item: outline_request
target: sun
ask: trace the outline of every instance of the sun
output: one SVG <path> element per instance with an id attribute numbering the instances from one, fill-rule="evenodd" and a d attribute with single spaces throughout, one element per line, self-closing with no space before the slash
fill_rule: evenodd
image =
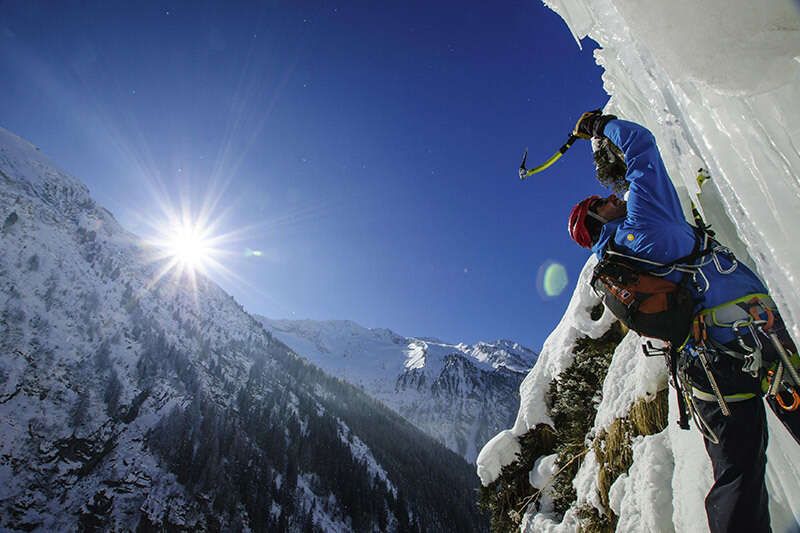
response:
<path id="1" fill-rule="evenodd" d="M 141 225 L 146 228 L 144 237 L 139 241 L 148 272 L 148 289 L 158 286 L 171 290 L 182 291 L 189 289 L 196 296 L 209 282 L 242 285 L 246 285 L 246 281 L 232 269 L 244 258 L 250 261 L 262 257 L 262 252 L 242 245 L 243 241 L 251 241 L 255 226 L 231 227 L 230 213 L 236 209 L 236 205 L 223 206 L 221 192 L 214 187 L 199 199 L 193 200 L 188 192 L 174 199 L 159 181 L 154 179 L 149 185 L 154 207 L 159 211 L 138 213 Z"/>
<path id="2" fill-rule="evenodd" d="M 154 227 L 155 235 L 146 241 L 151 251 L 149 255 L 151 261 L 160 265 L 152 281 L 152 285 L 168 275 L 177 281 L 188 280 L 192 287 L 196 286 L 198 273 L 206 277 L 212 272 L 225 272 L 225 267 L 220 263 L 224 250 L 220 247 L 226 240 L 228 236 L 215 234 L 216 223 L 202 216 L 194 216 L 187 210 L 177 212 L 172 210 L 162 222 Z"/>
<path id="3" fill-rule="evenodd" d="M 205 235 L 202 228 L 194 225 L 181 224 L 169 231 L 169 237 L 165 244 L 165 250 L 182 268 L 194 270 L 205 271 L 213 257 L 214 250 L 212 244 L 212 239 Z"/>

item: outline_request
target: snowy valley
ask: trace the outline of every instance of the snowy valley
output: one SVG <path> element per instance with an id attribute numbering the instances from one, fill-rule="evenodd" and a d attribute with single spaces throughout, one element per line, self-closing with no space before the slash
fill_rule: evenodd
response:
<path id="1" fill-rule="evenodd" d="M 270 333 L 326 372 L 357 386 L 469 461 L 474 462 L 481 447 L 502 428 L 513 422 L 519 403 L 518 387 L 523 378 L 536 362 L 536 353 L 520 344 L 505 340 L 478 343 L 474 345 L 452 344 L 429 338 L 406 338 L 386 329 L 368 329 L 348 321 L 272 320 L 257 316 Z"/>
<path id="2" fill-rule="evenodd" d="M 475 476 L 466 462 L 357 389 L 309 365 L 269 333 L 225 292 L 201 275 L 195 285 L 167 275 L 158 280 L 160 266 L 140 239 L 122 229 L 109 212 L 95 204 L 84 185 L 60 171 L 31 144 L 0 129 L 0 350 L 0 527 L 4 530 L 269 530 L 340 531 L 363 530 L 481 530 L 485 527 L 474 502 Z"/>

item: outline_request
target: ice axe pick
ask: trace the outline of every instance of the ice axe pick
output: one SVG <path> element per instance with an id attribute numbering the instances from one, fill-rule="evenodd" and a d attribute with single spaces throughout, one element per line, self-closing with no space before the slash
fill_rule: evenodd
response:
<path id="1" fill-rule="evenodd" d="M 572 145 L 579 137 L 571 133 L 566 142 L 552 156 L 539 166 L 529 169 L 526 168 L 526 163 L 528 151 L 527 148 L 523 155 L 522 161 L 519 168 L 519 176 L 521 180 L 523 180 L 532 175 L 544 171 L 555 163 Z"/>

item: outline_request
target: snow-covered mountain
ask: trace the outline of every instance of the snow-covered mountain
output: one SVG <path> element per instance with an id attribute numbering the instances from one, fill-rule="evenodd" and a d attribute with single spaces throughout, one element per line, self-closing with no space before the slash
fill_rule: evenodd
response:
<path id="1" fill-rule="evenodd" d="M 201 275 L 194 284 L 168 276 L 157 279 L 161 268 L 138 238 L 122 229 L 109 212 L 96 205 L 83 184 L 55 168 L 34 146 L 0 128 L 0 529 L 7 531 L 140 530 L 315 531 L 434 530 L 482 530 L 485 526 L 474 504 L 474 475 L 465 461 L 362 392 L 307 363 L 274 338 L 231 297 Z"/>
<path id="2" fill-rule="evenodd" d="M 567 23 L 577 40 L 589 35 L 602 46 L 594 55 L 604 70 L 604 85 L 611 98 L 605 111 L 644 124 L 653 132 L 688 215 L 689 199 L 694 200 L 723 242 L 734 250 L 738 258 L 754 265 L 777 301 L 795 340 L 800 340 L 800 256 L 795 228 L 800 227 L 800 12 L 795 1 L 638 2 L 634 0 L 545 0 Z M 662 359 L 642 357 L 639 337 L 631 332 L 609 352 L 610 365 L 597 396 L 596 412 L 586 434 L 585 456 L 574 452 L 569 462 L 581 464 L 570 482 L 576 496 L 565 512 L 555 512 L 548 498 L 556 472 L 555 459 L 544 450 L 549 443 L 536 433 L 554 425 L 555 415 L 549 392 L 576 360 L 576 346 L 605 336 L 613 320 L 607 312 L 598 318 L 587 312 L 599 303 L 586 282 L 596 259 L 589 258 L 563 320 L 545 342 L 538 363 L 522 384 L 519 415 L 512 428 L 500 433 L 480 452 L 477 470 L 484 484 L 513 502 L 518 496 L 523 503 L 511 517 L 520 530 L 534 532 L 570 532 L 582 529 L 606 530 L 588 522 L 601 516 L 604 524 L 625 532 L 707 532 L 704 498 L 713 481 L 711 467 L 699 432 L 678 429 L 674 394 L 669 391 L 669 414 L 659 418 L 667 427 L 634 433 L 629 430 L 634 411 L 662 400 L 666 406 L 667 373 Z M 767 483 L 773 532 L 800 531 L 800 449 L 773 414 L 767 409 L 769 432 Z M 698 166 L 709 169 L 713 179 L 700 192 L 695 178 Z M 531 476 L 518 484 L 502 474 L 516 469 Z M 631 463 L 618 470 L 625 449 Z M 537 452 L 531 442 L 544 443 Z"/>
<path id="3" fill-rule="evenodd" d="M 368 329 L 349 321 L 274 320 L 259 317 L 266 329 L 297 352 L 327 372 L 356 385 L 471 462 L 475 460 L 478 451 L 499 429 L 513 422 L 519 401 L 518 388 L 523 376 L 535 365 L 536 353 L 520 344 L 506 340 L 478 343 L 474 345 L 452 344 L 430 338 L 406 338 L 386 329 Z"/>

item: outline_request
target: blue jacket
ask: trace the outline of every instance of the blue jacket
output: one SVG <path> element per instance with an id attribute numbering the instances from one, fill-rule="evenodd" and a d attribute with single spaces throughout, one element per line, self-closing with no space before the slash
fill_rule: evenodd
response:
<path id="1" fill-rule="evenodd" d="M 605 126 L 604 135 L 623 151 L 628 169 L 625 177 L 630 184 L 626 217 L 606 223 L 592 251 L 599 257 L 603 256 L 610 240 L 614 240 L 615 249 L 626 254 L 664 264 L 689 255 L 694 248 L 696 237 L 692 227 L 685 219 L 677 193 L 669 177 L 651 131 L 637 124 L 622 120 L 612 120 Z M 690 285 L 698 311 L 718 306 L 749 294 L 767 293 L 765 286 L 753 272 L 740 262 L 732 273 L 722 274 L 708 256 L 702 261 L 708 263 L 701 269 L 709 284 L 698 275 Z M 709 333 L 715 340 L 725 343 L 734 339 L 734 333 L 728 328 L 710 328 Z M 716 254 L 723 270 L 728 270 L 733 261 L 724 254 Z M 674 271 L 665 278 L 675 282 L 680 281 L 682 274 Z M 647 270 L 659 270 L 655 266 Z"/>

